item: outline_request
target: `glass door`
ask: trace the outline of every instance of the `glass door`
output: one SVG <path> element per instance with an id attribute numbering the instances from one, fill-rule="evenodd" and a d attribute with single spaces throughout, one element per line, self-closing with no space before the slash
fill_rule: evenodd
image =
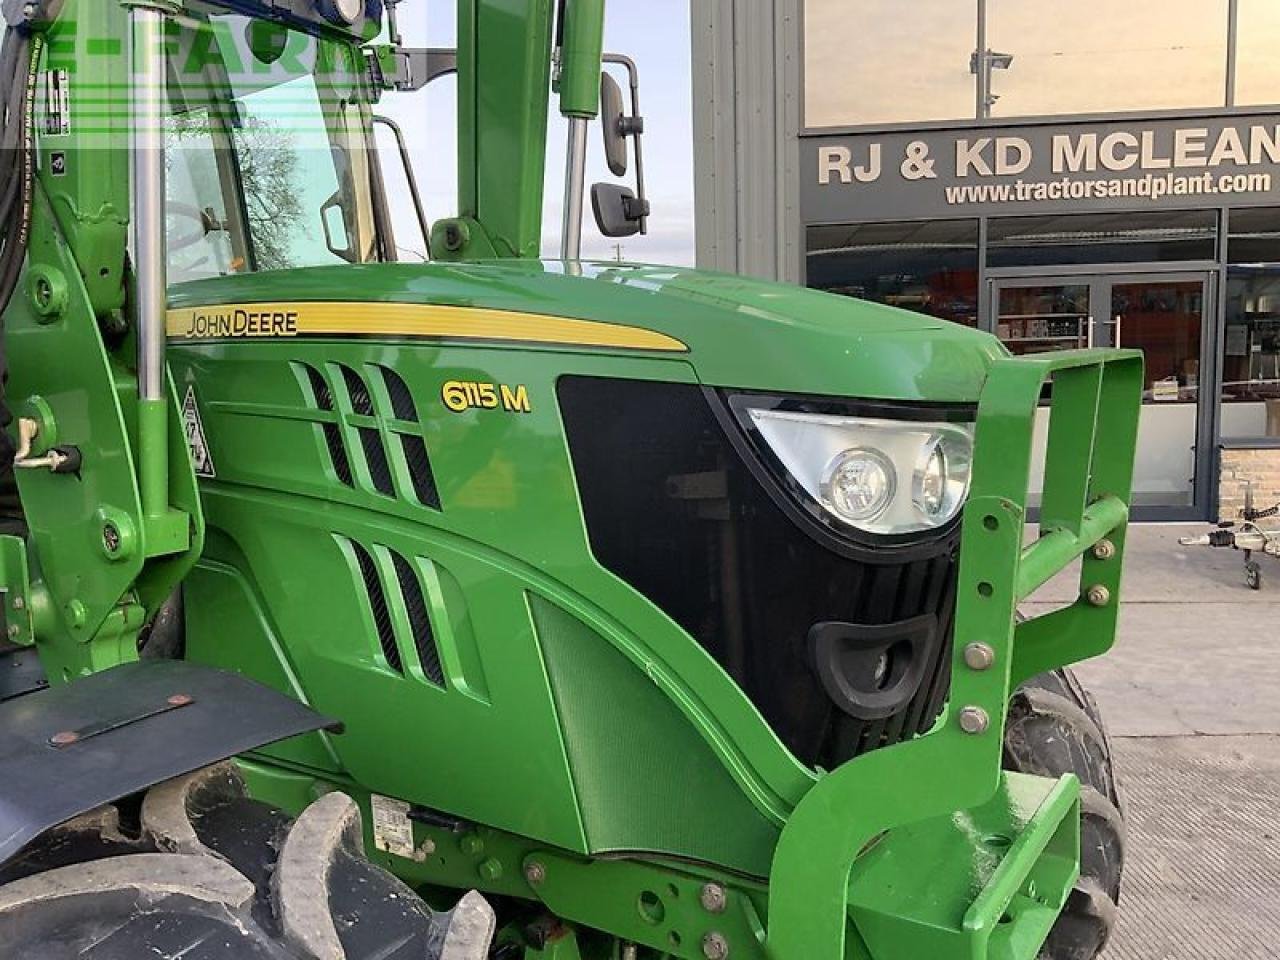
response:
<path id="1" fill-rule="evenodd" d="M 1106 334 L 1098 336 L 1098 344 L 1141 349 L 1145 359 L 1145 379 L 1140 418 L 1133 502 L 1136 509 L 1160 508 L 1163 517 L 1198 516 L 1205 497 L 1200 480 L 1212 468 L 1204 458 L 1206 444 L 1200 442 L 1205 419 L 1202 399 L 1213 401 L 1201 387 L 1203 372 L 1212 368 L 1205 354 L 1207 305 L 1211 279 L 1204 273 L 1112 277 L 1108 282 Z"/>
<path id="2" fill-rule="evenodd" d="M 1133 505 L 1138 519 L 1202 519 L 1207 513 L 1207 478 L 1213 466 L 1201 437 L 1208 436 L 1208 410 L 1200 399 L 1213 400 L 1201 387 L 1203 375 L 1213 369 L 1205 353 L 1212 276 L 1206 273 L 1099 274 L 1084 276 L 1021 276 L 991 280 L 992 329 L 1013 353 L 1022 355 L 1093 346 L 1115 346 L 1142 349 L 1146 367 L 1135 469 Z M 1037 423 L 1035 481 L 1038 489 L 1042 475 L 1047 409 L 1043 409 Z"/>
<path id="3" fill-rule="evenodd" d="M 1087 278 L 1049 279 L 993 281 L 993 300 L 996 334 L 1014 354 L 1023 355 L 1057 350 L 1082 348 L 1092 345 L 1095 335 L 1094 313 L 1091 301 L 1091 281 Z"/>

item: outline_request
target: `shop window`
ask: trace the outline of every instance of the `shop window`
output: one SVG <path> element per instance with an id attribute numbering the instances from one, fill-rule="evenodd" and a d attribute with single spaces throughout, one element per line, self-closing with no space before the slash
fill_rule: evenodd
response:
<path id="1" fill-rule="evenodd" d="M 1002 117 L 1096 113 L 1220 106 L 1225 103 L 1227 52 L 1228 0 L 1084 0 L 1067 4 L 1054 0 L 989 0 L 987 7 L 987 46 L 1002 59 L 990 58 L 991 116 Z M 1275 0 L 1252 0 L 1270 6 Z M 1274 31 L 1269 37 L 1274 58 Z"/>
<path id="2" fill-rule="evenodd" d="M 975 78 L 969 69 L 977 34 L 977 0 L 860 0 L 807 0 L 804 7 L 805 51 L 805 124 L 810 127 L 823 127 L 972 118 L 976 110 Z"/>
<path id="3" fill-rule="evenodd" d="M 1223 346 L 1222 407 L 1222 437 L 1241 441 L 1266 437 L 1270 441 L 1280 440 L 1280 207 L 1233 210 L 1229 215 L 1229 234 L 1227 252 L 1229 262 Z"/>
<path id="4" fill-rule="evenodd" d="M 1238 0 L 1234 104 L 1239 105 L 1280 104 L 1280 60 L 1275 53 L 1280 45 L 1280 5 L 1273 0 Z"/>
<path id="5" fill-rule="evenodd" d="M 1223 353 L 1221 434 L 1226 439 L 1280 441 L 1280 263 L 1233 264 L 1228 271 Z M 1237 242 L 1233 235 L 1229 243 L 1229 251 L 1234 250 Z M 1254 241 L 1244 238 L 1246 244 Z"/>
<path id="6" fill-rule="evenodd" d="M 1054 215 L 993 219 L 989 221 L 988 242 L 988 264 L 993 267 L 1004 267 L 1211 260 L 1216 256 L 1217 221 L 1215 212 L 1201 210 L 1140 214 L 1124 213 Z"/>
<path id="7" fill-rule="evenodd" d="M 1280 269 L 1280 207 L 1234 209 L 1229 212 L 1229 228 L 1228 260 L 1232 265 L 1251 264 L 1272 264 L 1275 269 Z"/>
<path id="8" fill-rule="evenodd" d="M 957 220 L 809 227 L 807 234 L 807 267 L 808 285 L 817 289 L 888 304 L 970 326 L 977 325 L 978 227 L 975 220 Z"/>

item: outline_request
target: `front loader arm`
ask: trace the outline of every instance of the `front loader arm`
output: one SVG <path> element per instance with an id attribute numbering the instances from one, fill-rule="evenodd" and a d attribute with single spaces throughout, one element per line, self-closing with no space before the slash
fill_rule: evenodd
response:
<path id="1" fill-rule="evenodd" d="M 9 29 L 38 39 L 27 73 L 27 107 L 7 122 L 21 124 L 34 176 L 26 211 L 31 227 L 25 246 L 26 268 L 3 318 L 9 373 L 5 403 L 34 437 L 15 469 L 28 538 L 6 546 L 5 558 L 26 549 L 31 563 L 5 562 L 3 573 L 12 642 L 37 645 L 50 678 L 68 679 L 136 657 L 138 632 L 174 589 L 199 554 L 204 527 L 177 402 L 163 365 L 163 342 L 147 336 L 141 303 L 163 312 L 163 218 L 142 216 L 163 204 L 163 182 L 157 180 L 141 200 L 129 180 L 160 147 L 164 129 L 158 101 L 141 117 L 133 94 L 135 81 L 127 51 L 151 68 L 150 77 L 163 77 L 163 50 L 156 30 L 138 38 L 136 27 L 142 17 L 160 20 L 160 11 L 100 0 L 47 1 L 23 7 L 22 19 L 9 21 Z M 137 268 L 129 262 L 127 239 L 132 221 Z M 71 458 L 55 466 L 48 453 Z"/>
<path id="2" fill-rule="evenodd" d="M 1032 871 L 1048 847 L 1078 858 L 1076 783 L 1069 776 L 1040 798 L 998 866 L 976 863 L 983 849 L 975 842 L 974 874 L 982 887 L 951 932 L 908 914 L 925 898 L 899 874 L 897 889 L 885 878 L 887 852 L 872 868 L 880 871 L 874 890 L 861 890 L 855 862 L 886 831 L 939 818 L 952 820 L 987 803 L 1002 786 L 1003 730 L 1008 701 L 1018 684 L 1037 673 L 1102 653 L 1113 645 L 1143 369 L 1139 352 L 1086 350 L 996 362 L 978 405 L 973 486 L 963 517 L 950 706 L 929 735 L 851 760 L 818 781 L 801 800 L 784 828 L 771 868 L 767 950 L 777 960 L 845 958 L 850 911 L 876 916 L 863 933 L 871 948 L 878 929 L 893 931 L 872 954 L 878 960 L 928 955 L 937 959 L 995 957 L 991 941 L 1002 918 L 1018 919 L 1018 897 L 1037 947 L 1063 904 L 1038 901 Z M 1039 539 L 1024 547 L 1034 419 L 1043 383 L 1052 377 L 1053 393 Z M 1078 598 L 1070 607 L 1016 624 L 1017 604 L 1078 557 L 1083 559 Z M 1074 878 L 1059 873 L 1057 886 L 1064 896 Z"/>

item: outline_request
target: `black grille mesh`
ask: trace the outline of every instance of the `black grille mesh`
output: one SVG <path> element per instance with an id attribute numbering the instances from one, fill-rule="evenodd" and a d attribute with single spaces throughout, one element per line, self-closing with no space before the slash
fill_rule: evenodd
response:
<path id="1" fill-rule="evenodd" d="M 394 628 L 385 592 L 375 563 L 369 552 L 361 545 L 353 541 L 348 541 L 356 557 L 367 595 L 380 647 L 389 666 L 397 672 L 403 674 L 403 664 L 396 642 Z"/>
<path id="2" fill-rule="evenodd" d="M 400 589 L 421 667 L 425 676 L 438 686 L 444 686 L 444 678 L 437 646 L 427 607 L 426 600 L 417 576 L 408 560 L 398 554 L 392 553 Z"/>
<path id="3" fill-rule="evenodd" d="M 383 411 L 380 417 L 374 396 L 362 375 L 350 366 L 338 364 L 353 414 L 358 417 L 378 418 L 387 430 L 387 435 L 398 440 L 415 498 L 423 505 L 436 510 L 441 509 L 441 502 L 425 437 L 403 424 L 421 426 L 411 390 L 401 376 L 389 368 L 381 366 L 376 368 L 386 389 L 395 423 Z M 383 434 L 379 428 L 365 423 L 351 424 L 359 440 L 358 455 L 362 455 L 374 490 L 383 496 L 396 497 L 396 483 Z M 349 487 L 354 487 L 354 474 L 340 423 L 327 421 L 318 425 L 335 474 L 341 483 Z M 321 411 L 337 413 L 333 392 L 323 372 L 308 364 L 299 363 L 309 382 L 315 406 Z"/>
<path id="4" fill-rule="evenodd" d="M 958 534 L 955 530 L 897 552 L 841 551 L 801 527 L 779 504 L 783 491 L 769 488 L 748 468 L 700 386 L 580 377 L 561 378 L 559 398 L 592 551 L 601 564 L 632 585 L 675 620 L 733 677 L 787 746 L 804 762 L 832 767 L 857 754 L 925 732 L 937 718 L 948 694 Z M 882 720 L 859 719 L 837 708 L 825 691 L 810 659 L 809 632 L 816 623 L 833 622 L 870 626 L 893 624 L 924 615 L 934 616 L 942 639 L 923 668 L 923 679 L 897 712 Z"/>
<path id="5" fill-rule="evenodd" d="M 361 427 L 358 430 L 365 458 L 374 487 L 379 493 L 388 496 L 394 496 L 395 488 L 380 432 L 377 428 Z"/>
<path id="6" fill-rule="evenodd" d="M 313 393 L 314 402 L 319 409 L 331 412 L 334 408 L 332 395 L 326 380 L 314 367 L 304 364 L 304 368 L 308 377 Z"/>
<path id="7" fill-rule="evenodd" d="M 416 497 L 423 505 L 439 510 L 441 505 L 438 490 L 436 485 L 426 444 L 422 437 L 412 434 L 400 434 L 399 437 L 407 466 L 414 488 Z"/>
<path id="8" fill-rule="evenodd" d="M 372 401 L 367 385 L 357 373 L 348 366 L 342 365 L 340 367 L 348 393 L 352 408 L 356 414 L 366 416 L 374 416 L 374 411 Z"/>
<path id="9" fill-rule="evenodd" d="M 350 465 L 342 439 L 340 427 L 332 421 L 320 424 L 321 434 L 335 474 L 340 482 L 349 487 L 353 486 L 353 477 Z M 306 374 L 312 393 L 312 399 L 318 409 L 327 412 L 334 412 L 333 396 L 325 377 L 315 368 L 308 364 L 300 364 Z"/>
<path id="10" fill-rule="evenodd" d="M 418 418 L 411 392 L 403 379 L 389 368 L 380 366 L 379 370 L 383 379 L 388 395 L 391 400 L 393 414 L 398 419 L 403 421 L 416 422 Z"/>
<path id="11" fill-rule="evenodd" d="M 329 453 L 335 473 L 341 483 L 349 487 L 354 485 L 352 470 L 342 440 L 340 428 L 335 423 L 325 423 L 322 428 L 326 446 Z"/>

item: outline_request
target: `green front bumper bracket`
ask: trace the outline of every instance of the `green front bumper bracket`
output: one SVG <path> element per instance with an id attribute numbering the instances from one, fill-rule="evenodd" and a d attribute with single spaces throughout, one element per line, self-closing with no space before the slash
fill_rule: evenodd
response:
<path id="1" fill-rule="evenodd" d="M 1076 877 L 1078 866 L 1078 788 L 1072 776 L 1038 786 L 1000 771 L 1006 705 L 1018 684 L 1037 673 L 1102 653 L 1113 644 L 1143 371 L 1138 351 L 1087 350 L 999 360 L 991 369 L 977 414 L 973 484 L 963 517 L 951 691 L 948 709 L 930 734 L 856 758 L 822 777 L 803 797 L 787 821 L 775 853 L 769 883 L 767 951 L 774 960 L 839 960 L 862 955 L 877 960 L 1032 960 Z M 1044 384 L 1052 380 L 1052 394 L 1039 539 L 1025 546 L 1035 418 Z M 1015 622 L 1017 603 L 1078 557 L 1082 557 L 1079 595 L 1074 604 L 1021 624 Z M 976 643 L 990 648 L 990 668 L 972 668 L 965 649 Z M 989 833 L 965 824 L 996 823 Z"/>
<path id="2" fill-rule="evenodd" d="M 856 861 L 849 889 L 850 918 L 866 952 L 873 957 L 960 957 L 1008 960 L 1034 956 L 1061 910 L 1078 875 L 1079 827 L 1078 785 L 1072 776 L 1057 780 L 1006 773 L 994 798 L 978 808 L 899 827 Z"/>

